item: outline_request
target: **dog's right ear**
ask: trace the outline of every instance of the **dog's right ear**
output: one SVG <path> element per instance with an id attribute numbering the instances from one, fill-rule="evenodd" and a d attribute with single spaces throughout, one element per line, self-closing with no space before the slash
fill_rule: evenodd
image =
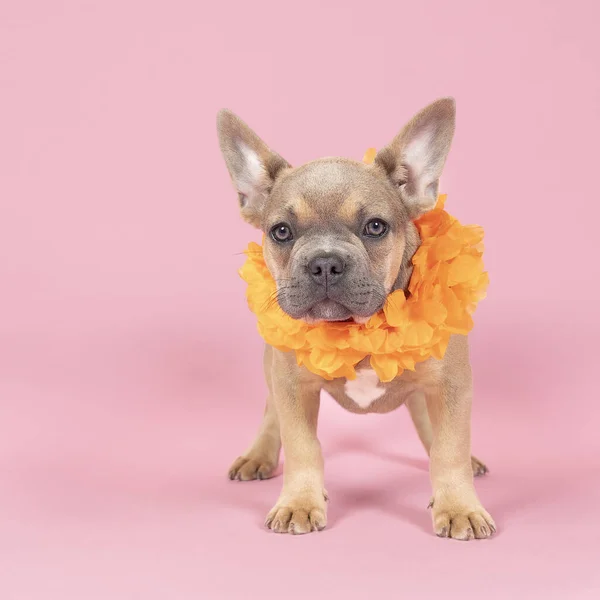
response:
<path id="1" fill-rule="evenodd" d="M 241 216 L 249 223 L 260 229 L 262 212 L 265 201 L 277 177 L 282 171 L 290 166 L 283 158 L 273 151 L 238 117 L 230 111 L 225 109 L 218 112 L 217 127 L 220 147 L 233 183 L 238 193 Z"/>

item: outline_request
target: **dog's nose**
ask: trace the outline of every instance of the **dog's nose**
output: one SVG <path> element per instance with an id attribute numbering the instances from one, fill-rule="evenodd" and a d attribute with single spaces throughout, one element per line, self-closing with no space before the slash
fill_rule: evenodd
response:
<path id="1" fill-rule="evenodd" d="M 308 269 L 314 281 L 321 285 L 332 284 L 338 280 L 344 272 L 345 266 L 344 262 L 341 257 L 334 254 L 326 254 L 313 258 L 308 265 Z"/>

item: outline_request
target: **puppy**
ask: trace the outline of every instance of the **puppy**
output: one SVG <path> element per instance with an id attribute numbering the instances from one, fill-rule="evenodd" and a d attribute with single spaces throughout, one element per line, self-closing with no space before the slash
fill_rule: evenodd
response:
<path id="1" fill-rule="evenodd" d="M 243 121 L 225 109 L 218 114 L 218 135 L 225 162 L 238 195 L 242 218 L 265 233 L 264 258 L 278 288 L 278 304 L 289 316 L 309 322 L 354 320 L 362 323 L 381 309 L 389 292 L 407 288 L 413 270 L 411 260 L 421 241 L 413 220 L 435 207 L 439 181 L 455 129 L 455 101 L 445 97 L 426 107 L 407 124 L 388 146 L 379 151 L 372 165 L 342 158 L 323 158 L 295 168 L 265 144 Z M 493 519 L 478 500 L 472 477 L 487 472 L 486 466 L 470 455 L 470 422 L 472 383 L 467 336 L 452 336 L 443 360 L 430 359 L 417 365 L 415 372 L 407 371 L 389 383 L 381 383 L 366 359 L 357 365 L 357 379 L 327 381 L 297 365 L 293 352 L 282 352 L 267 345 L 264 354 L 264 370 L 269 392 L 262 425 L 252 446 L 232 464 L 228 477 L 244 481 L 270 478 L 276 469 L 282 444 L 285 456 L 282 493 L 264 522 L 273 532 L 301 534 L 324 529 L 327 519 L 323 458 L 316 432 L 321 390 L 325 389 L 341 406 L 354 413 L 387 413 L 405 403 L 430 459 L 432 528 L 438 536 L 464 540 L 490 537 L 496 530 Z"/>

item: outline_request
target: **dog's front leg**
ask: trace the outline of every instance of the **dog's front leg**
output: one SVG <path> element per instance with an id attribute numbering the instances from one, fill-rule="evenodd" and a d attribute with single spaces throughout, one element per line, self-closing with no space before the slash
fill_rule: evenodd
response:
<path id="1" fill-rule="evenodd" d="M 279 533 L 301 534 L 323 529 L 326 524 L 326 505 L 324 487 L 324 476 L 323 459 L 317 435 L 317 426 L 320 398 L 321 380 L 312 376 L 307 376 L 295 363 L 294 358 L 275 350 L 272 375 L 273 397 L 279 418 L 282 443 L 285 457 L 282 492 L 277 503 L 269 513 L 264 524 L 272 530 Z"/>
<path id="2" fill-rule="evenodd" d="M 475 538 L 486 538 L 492 535 L 496 530 L 494 521 L 478 499 L 474 486 L 470 450 L 470 419 L 472 390 L 470 372 L 467 377 L 452 380 L 446 379 L 427 393 L 427 405 L 433 428 L 433 439 L 430 452 L 430 472 L 433 490 L 431 505 L 434 530 L 438 536 L 464 540 Z"/>

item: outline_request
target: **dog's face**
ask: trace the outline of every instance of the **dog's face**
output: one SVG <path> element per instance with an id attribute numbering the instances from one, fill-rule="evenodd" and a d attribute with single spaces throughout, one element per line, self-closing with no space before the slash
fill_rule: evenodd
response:
<path id="1" fill-rule="evenodd" d="M 242 217 L 265 232 L 264 254 L 267 265 L 277 284 L 279 306 L 292 317 L 310 322 L 355 320 L 361 323 L 381 309 L 388 294 L 395 289 L 406 287 L 411 275 L 411 258 L 420 243 L 411 220 L 433 208 L 437 199 L 438 183 L 453 136 L 455 107 L 453 99 L 442 99 L 430 105 L 413 118 L 390 144 L 378 153 L 372 165 L 339 158 L 320 159 L 294 169 L 281 156 L 269 149 L 247 125 L 229 111 L 219 112 L 218 129 L 221 148 L 234 185 L 237 189 Z"/>

